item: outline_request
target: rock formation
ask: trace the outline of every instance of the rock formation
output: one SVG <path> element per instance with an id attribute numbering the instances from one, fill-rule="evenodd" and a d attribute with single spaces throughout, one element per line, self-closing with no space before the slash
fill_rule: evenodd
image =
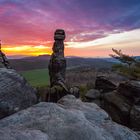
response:
<path id="1" fill-rule="evenodd" d="M 65 38 L 65 34 L 64 30 L 60 29 L 57 29 L 55 32 L 54 37 L 55 43 L 54 41 L 53 49 L 53 53 L 50 59 L 49 68 L 50 81 L 51 87 L 58 85 L 63 87 L 63 88 L 67 90 L 66 86 L 65 85 L 65 79 L 66 63 L 66 59 L 64 57 L 64 42 L 63 42 Z"/>
<path id="2" fill-rule="evenodd" d="M 99 90 L 100 91 L 98 91 L 94 89 L 89 90 L 85 96 L 87 102 L 94 102 L 107 111 L 114 121 L 127 126 L 138 131 L 140 131 L 140 89 L 140 82 L 138 81 L 131 81 L 121 82 L 118 87 L 116 87 L 113 85 L 111 81 L 106 80 L 106 78 L 97 78 L 96 81 L 96 86 L 95 88 Z"/>
<path id="3" fill-rule="evenodd" d="M 2 63 L 4 67 L 10 69 L 11 67 L 9 62 L 5 54 L 2 52 L 1 47 L 1 41 L 0 44 L 0 63 Z"/>
<path id="4" fill-rule="evenodd" d="M 117 91 L 112 91 L 114 92 L 105 93 L 103 97 L 104 104 L 103 104 L 102 108 L 103 108 L 109 113 L 113 120 L 121 124 L 128 126 L 130 126 L 129 122 L 130 117 L 129 114 L 130 116 L 131 104 L 132 106 L 131 102 L 128 101 L 127 98 L 126 98 L 123 96 L 119 95 Z"/>
<path id="5" fill-rule="evenodd" d="M 88 102 L 93 102 L 97 104 L 99 106 L 101 106 L 101 94 L 99 90 L 94 89 L 90 89 L 90 91 L 89 89 L 85 95 L 85 101 Z"/>
<path id="6" fill-rule="evenodd" d="M 104 96 L 104 109 L 108 111 L 109 111 L 109 113 L 115 121 L 125 125 L 136 130 L 140 130 L 140 124 L 139 126 L 140 118 L 140 82 L 138 81 L 128 81 L 126 82 L 120 83 L 120 84 L 117 89 L 118 90 L 108 93 L 107 92 Z M 115 114 L 117 115 L 112 115 Z"/>
<path id="7" fill-rule="evenodd" d="M 99 76 L 96 78 L 95 85 L 95 89 L 97 89 L 101 91 L 102 92 L 107 92 L 112 91 L 116 89 L 116 85 L 114 84 L 105 77 L 103 76 Z"/>
<path id="8" fill-rule="evenodd" d="M 67 94 L 72 94 L 76 96 L 77 97 L 79 97 L 79 89 L 78 89 L 75 87 L 73 87 L 69 90 L 66 85 L 65 80 L 66 64 L 66 60 L 64 56 L 64 45 L 65 35 L 65 31 L 61 29 L 57 29 L 54 34 L 54 39 L 55 41 L 53 45 L 53 52 L 51 56 L 48 68 L 49 68 L 50 83 L 50 87 L 47 91 L 46 97 L 46 101 L 52 102 L 56 102 L 61 98 Z"/>
<path id="9" fill-rule="evenodd" d="M 50 89 L 48 89 L 46 97 L 46 100 L 50 102 L 56 102 L 62 97 L 68 93 L 68 90 L 65 83 L 65 78 L 66 64 L 66 60 L 64 56 L 64 43 L 65 35 L 65 31 L 61 29 L 57 29 L 54 34 L 54 39 L 55 41 L 52 48 L 53 52 L 51 56 L 48 68 L 49 69 L 50 83 Z"/>
<path id="10" fill-rule="evenodd" d="M 117 92 L 121 94 L 121 95 L 126 97 L 134 104 L 140 105 L 140 81 L 129 81 L 121 83 L 120 84 L 117 91 L 119 91 Z"/>
<path id="11" fill-rule="evenodd" d="M 12 114 L 18 111 L 26 108 L 29 107 L 37 102 L 36 93 L 36 92 L 26 81 L 23 77 L 14 70 L 10 69 L 2 68 L 0 68 L 0 119 Z"/>
<path id="12" fill-rule="evenodd" d="M 130 115 L 130 127 L 134 129 L 135 130 L 140 132 L 140 105 L 135 105 L 131 108 Z"/>
<path id="13" fill-rule="evenodd" d="M 134 132 L 126 127 L 117 124 L 112 121 L 107 113 L 103 110 L 93 103 L 86 103 L 82 102 L 78 99 L 71 95 L 67 95 L 61 99 L 58 103 L 47 103 L 43 102 L 33 106 L 25 110 L 21 111 L 1 120 L 0 121 L 0 140 L 15 140 L 17 139 L 32 140 L 34 135 L 35 139 L 39 138 L 39 140 L 45 140 L 45 138 L 49 140 L 140 140 L 140 137 Z"/>

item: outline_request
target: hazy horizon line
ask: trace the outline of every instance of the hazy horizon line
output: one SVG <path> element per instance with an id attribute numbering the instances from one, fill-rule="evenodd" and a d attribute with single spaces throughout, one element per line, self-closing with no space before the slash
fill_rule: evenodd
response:
<path id="1" fill-rule="evenodd" d="M 52 56 L 48 54 L 44 54 L 42 55 L 34 56 L 30 55 L 32 56 L 26 55 L 7 55 L 7 58 L 10 59 L 21 59 L 30 57 L 34 57 L 45 56 Z M 114 59 L 110 56 L 92 56 L 94 57 L 88 56 L 79 56 L 71 55 L 69 56 L 64 56 L 67 58 L 77 57 L 78 58 L 99 58 L 97 59 L 104 58 L 110 58 Z M 136 55 L 135 55 L 132 57 L 140 57 Z"/>

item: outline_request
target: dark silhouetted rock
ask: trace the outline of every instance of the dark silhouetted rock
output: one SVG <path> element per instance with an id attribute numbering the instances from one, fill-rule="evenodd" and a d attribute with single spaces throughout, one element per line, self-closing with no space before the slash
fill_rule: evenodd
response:
<path id="1" fill-rule="evenodd" d="M 118 89 L 112 92 L 106 93 L 102 96 L 103 103 L 101 107 L 105 109 L 110 115 L 113 120 L 119 123 L 127 126 L 134 129 L 139 130 L 140 130 L 140 94 L 140 82 L 138 81 L 128 81 L 119 84 Z"/>
<path id="2" fill-rule="evenodd" d="M 8 129 L 22 131 L 26 133 L 27 130 L 40 131 L 45 134 L 44 135 L 39 132 L 40 135 L 47 136 L 49 140 L 140 140 L 140 137 L 134 132 L 126 127 L 119 125 L 116 123 L 112 122 L 112 121 L 106 112 L 93 103 L 84 103 L 77 99 L 73 96 L 72 95 L 68 95 L 61 99 L 57 104 L 55 103 L 49 103 L 43 102 L 33 106 L 25 110 L 21 111 L 1 120 L 0 121 L 0 129 Z M 12 139 L 16 140 L 16 138 Z M 3 136 L 2 133 L 1 136 Z M 42 140 L 44 139 L 39 139 Z"/>
<path id="3" fill-rule="evenodd" d="M 36 97 L 36 93 L 34 89 L 27 83 L 25 79 L 14 70 L 10 69 L 2 68 L 0 68 L 0 118 L 2 118 L 12 114 L 18 111 L 26 108 L 31 106 L 32 105 L 36 103 L 37 99 Z"/>
<path id="4" fill-rule="evenodd" d="M 101 91 L 102 92 L 108 92 L 112 91 L 116 89 L 116 85 L 114 84 L 105 77 L 103 76 L 99 76 L 96 78 L 95 85 L 95 89 L 97 89 Z"/>
<path id="5" fill-rule="evenodd" d="M 140 106 L 133 106 L 131 111 L 130 114 L 130 127 L 137 130 L 140 130 Z"/>
<path id="6" fill-rule="evenodd" d="M 131 107 L 132 106 L 130 102 L 124 97 L 119 95 L 116 91 L 115 91 L 108 93 L 104 94 L 104 104 L 103 108 L 108 112 L 113 120 L 119 123 L 124 125 L 129 126 L 129 119 Z"/>
<path id="7" fill-rule="evenodd" d="M 54 34 L 54 39 L 55 41 L 53 47 L 53 52 L 50 59 L 49 66 L 48 65 L 49 69 L 50 81 L 51 87 L 58 85 L 63 86 L 61 87 L 65 88 L 65 78 L 66 64 L 66 60 L 64 56 L 64 43 L 65 35 L 65 31 L 61 29 L 57 29 Z"/>
<path id="8" fill-rule="evenodd" d="M 124 96 L 128 98 L 131 102 L 135 104 L 139 104 L 140 106 L 140 81 L 127 81 L 129 82 L 120 83 L 119 87 L 118 88 L 118 93 L 119 93 Z"/>
<path id="9" fill-rule="evenodd" d="M 47 88 L 46 91 L 46 101 L 49 102 L 56 102 L 68 93 L 64 90 L 64 88 L 60 86 L 54 86 L 50 88 Z"/>
<path id="10" fill-rule="evenodd" d="M 64 43 L 65 35 L 65 31 L 61 29 L 57 29 L 54 34 L 54 39 L 55 41 L 53 45 L 53 52 L 50 59 L 48 67 L 49 71 L 50 81 L 50 87 L 53 88 L 53 89 L 50 89 L 47 95 L 47 99 L 45 99 L 49 102 L 57 102 L 61 97 L 65 95 L 69 92 L 66 86 L 65 81 L 66 62 L 66 60 L 64 56 Z M 53 91 L 54 91 L 54 86 L 55 87 L 58 87 L 56 88 L 55 89 L 55 92 L 50 92 Z"/>

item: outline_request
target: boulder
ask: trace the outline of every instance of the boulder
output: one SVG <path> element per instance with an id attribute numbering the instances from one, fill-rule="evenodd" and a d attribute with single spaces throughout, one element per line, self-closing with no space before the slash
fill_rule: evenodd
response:
<path id="1" fill-rule="evenodd" d="M 135 104 L 140 104 L 140 81 L 129 81 L 121 83 L 120 84 L 118 88 L 118 93 L 119 93 L 124 96 L 128 98 L 129 100 Z"/>
<path id="2" fill-rule="evenodd" d="M 101 91 L 102 92 L 108 92 L 112 91 L 116 89 L 116 85 L 114 84 L 105 77 L 103 76 L 99 76 L 96 78 L 95 85 L 95 89 L 97 89 Z"/>
<path id="3" fill-rule="evenodd" d="M 104 103 L 103 107 L 109 114 L 113 120 L 119 123 L 124 125 L 129 126 L 129 119 L 131 107 L 132 106 L 130 102 L 124 97 L 119 94 L 115 91 L 114 91 L 112 92 L 111 92 L 104 94 L 103 101 L 104 99 Z"/>
<path id="4" fill-rule="evenodd" d="M 26 81 L 23 77 L 14 70 L 10 69 L 0 68 L 0 119 L 12 114 L 18 111 L 26 108 L 29 107 L 37 102 L 36 92 Z"/>
<path id="5" fill-rule="evenodd" d="M 94 103 L 85 103 L 71 95 L 67 95 L 60 100 L 56 103 L 52 103 L 42 102 L 29 108 L 25 110 L 23 110 L 12 115 L 1 120 L 0 121 L 0 130 L 6 129 L 22 131 L 24 133 L 29 130 L 32 130 L 33 132 L 38 131 L 40 135 L 48 137 L 49 140 L 140 140 L 140 137 L 134 132 L 126 127 L 119 125 L 111 120 L 108 114 Z M 7 132 L 3 132 L 0 131 L 1 133 L 1 140 L 3 136 L 4 135 L 2 134 Z M 45 139 L 41 138 L 38 140 L 43 140 Z M 12 140 L 16 140 L 17 137 L 16 137 Z M 39 132 L 41 131 L 42 133 Z M 29 136 L 28 134 L 27 137 Z"/>
<path id="6" fill-rule="evenodd" d="M 86 96 L 85 94 L 86 99 L 91 100 L 100 99 L 101 94 L 100 93 L 98 90 L 94 89 L 90 89 L 86 94 Z"/>
<path id="7" fill-rule="evenodd" d="M 99 106 L 101 106 L 101 94 L 98 90 L 94 89 L 90 89 L 89 92 L 88 90 L 85 96 L 85 101 L 88 102 L 93 102 Z"/>
<path id="8" fill-rule="evenodd" d="M 130 114 L 130 127 L 136 130 L 140 130 L 140 106 L 135 106 L 137 105 L 133 106 L 131 111 Z"/>

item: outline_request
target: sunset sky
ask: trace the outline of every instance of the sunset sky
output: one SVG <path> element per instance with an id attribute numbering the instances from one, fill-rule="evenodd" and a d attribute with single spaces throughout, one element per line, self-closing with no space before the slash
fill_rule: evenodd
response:
<path id="1" fill-rule="evenodd" d="M 95 57 L 107 57 L 111 53 L 111 48 L 122 49 L 123 52 L 132 55 L 140 55 L 140 0 L 0 0 L 0 40 L 2 40 L 3 51 L 9 56 L 35 56 L 45 54 L 51 54 L 51 50 L 53 43 L 53 34 L 56 28 L 61 28 L 65 30 L 67 36 L 65 42 L 66 49 L 65 50 L 65 55 L 70 56 Z"/>

